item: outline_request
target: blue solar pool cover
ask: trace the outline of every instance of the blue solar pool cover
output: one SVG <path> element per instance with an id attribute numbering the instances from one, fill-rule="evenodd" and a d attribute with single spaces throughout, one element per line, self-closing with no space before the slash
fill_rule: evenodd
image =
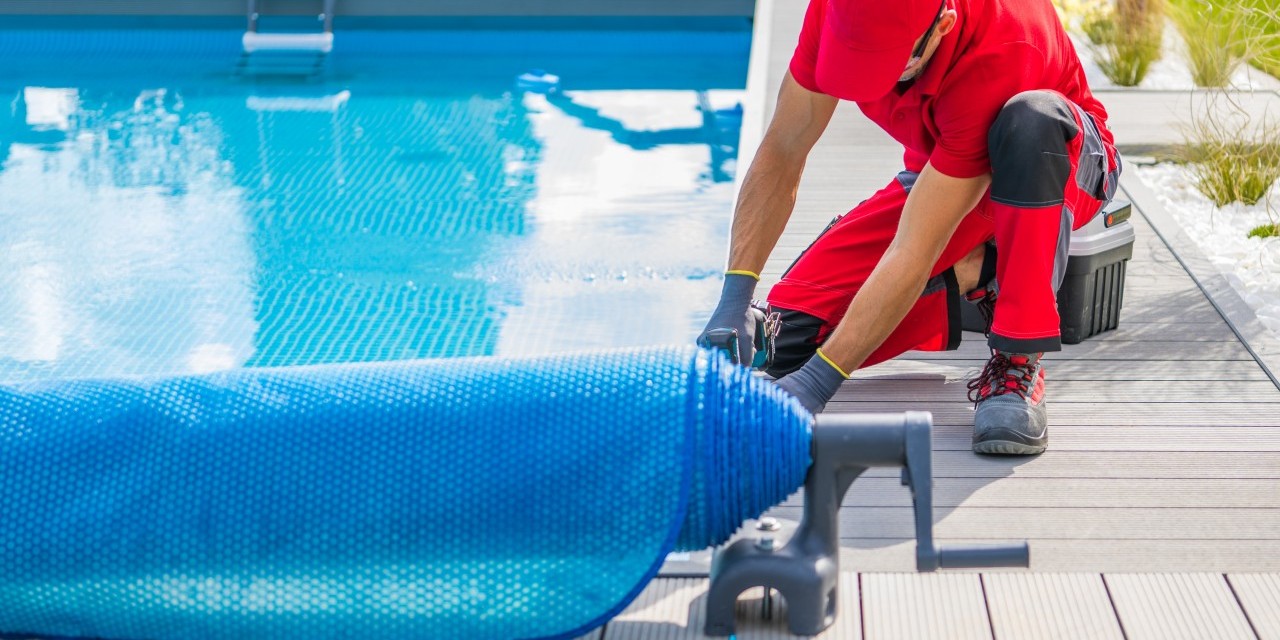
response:
<path id="1" fill-rule="evenodd" d="M 515 359 L 485 358 L 243 370 L 203 376 L 48 382 L 0 388 L 0 633 L 123 639 L 254 638 L 503 638 L 572 637 L 614 617 L 641 591 L 669 552 L 720 544 L 745 520 L 784 500 L 802 484 L 809 461 L 809 415 L 776 387 L 708 352 L 672 347 Z"/>

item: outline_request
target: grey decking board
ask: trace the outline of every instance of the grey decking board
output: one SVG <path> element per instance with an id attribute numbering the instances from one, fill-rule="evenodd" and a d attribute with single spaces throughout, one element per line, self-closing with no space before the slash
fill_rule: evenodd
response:
<path id="1" fill-rule="evenodd" d="M 1226 381 L 1216 384 L 1207 384 L 1203 381 L 1137 381 L 1117 380 L 1102 384 L 1090 381 L 1057 381 L 1052 371 L 1047 369 L 1046 389 L 1053 402 L 1109 402 L 1154 403 L 1200 403 L 1205 396 L 1218 396 L 1218 400 L 1240 397 L 1246 397 L 1260 401 L 1280 403 L 1280 392 L 1269 380 L 1253 381 Z M 969 392 L 964 380 L 944 384 L 931 380 L 894 380 L 890 381 L 861 380 L 841 388 L 841 397 L 846 392 L 852 392 L 855 400 L 866 396 L 882 401 L 912 402 L 927 394 L 934 401 L 965 401 Z M 1280 416 L 1276 416 L 1274 423 L 1280 427 Z"/>
<path id="2" fill-rule="evenodd" d="M 1126 323 L 1121 327 L 1096 334 L 1078 344 L 1062 343 L 1061 351 L 1046 353 L 1047 357 L 1070 356 L 1078 356 L 1085 350 L 1091 348 L 1103 348 L 1107 349 L 1124 348 L 1135 343 L 1151 344 L 1154 348 L 1171 346 L 1162 343 L 1202 343 L 1207 341 L 1202 338 L 1211 330 L 1221 329 L 1229 331 L 1229 327 L 1221 323 L 1201 322 L 1180 322 L 1147 318 L 1130 323 Z M 982 332 L 974 330 L 961 330 L 959 348 L 951 351 L 972 351 L 974 356 L 985 358 L 989 340 Z M 1132 329 L 1137 329 L 1142 327 L 1180 329 L 1189 334 L 1189 337 L 1181 339 L 1166 335 L 1161 339 L 1152 339 L 1146 336 L 1136 338 L 1125 335 Z M 1238 343 L 1238 338 L 1228 336 L 1218 333 L 1218 339 L 1206 342 L 1217 342 Z"/>
<path id="3" fill-rule="evenodd" d="M 1272 427 L 1139 427 L 1125 426 L 1123 436 L 1116 435 L 1117 426 L 1077 427 L 1054 426 L 1050 434 L 1049 445 L 1054 451 L 1071 452 L 1128 452 L 1147 456 L 1159 452 L 1174 452 L 1181 451 L 1254 453 L 1259 452 L 1280 453 L 1280 429 Z M 933 450 L 964 452 L 971 449 L 971 424 L 935 426 Z"/>
<path id="4" fill-rule="evenodd" d="M 1018 572 L 929 574 L 842 572 L 838 611 L 833 627 L 817 638 L 836 640 L 855 640 L 861 637 L 860 609 L 867 609 L 866 638 L 989 638 L 993 628 L 997 638 L 1015 640 L 1106 639 L 1122 637 L 1107 587 L 1116 588 L 1133 628 L 1129 638 L 1158 637 L 1252 637 L 1216 633 L 1238 631 L 1240 621 L 1218 583 L 1220 575 L 1106 575 L 1074 573 L 1022 574 Z M 631 607 L 606 627 L 603 640 L 701 638 L 706 579 L 659 579 L 652 582 Z M 739 601 L 738 638 L 745 640 L 783 639 L 791 637 L 785 630 L 785 603 L 778 600 L 773 621 L 759 621 L 760 590 L 749 590 Z M 871 548 L 846 554 L 845 568 L 851 559 L 888 555 L 907 557 L 908 545 L 897 545 L 891 548 Z M 1133 588 L 1143 589 L 1152 583 L 1181 583 L 1160 592 L 1135 594 Z M 1278 574 L 1244 575 L 1245 580 L 1275 583 Z M 1222 619 L 1225 625 L 1201 636 L 1190 635 Z M 1168 607 L 1182 607 L 1164 621 L 1145 618 L 1162 615 Z M 1133 603 L 1154 608 L 1148 611 L 1131 612 Z M 1231 575 L 1233 585 L 1243 593 L 1239 576 Z M 1269 628 L 1254 621 L 1265 640 Z M 1201 596 L 1203 601 L 1184 602 L 1186 596 Z M 864 584 L 861 595 L 858 590 L 859 579 Z M 1160 624 L 1176 626 L 1173 632 Z M 1190 632 L 1179 636 L 1180 628 Z"/>
<path id="5" fill-rule="evenodd" d="M 946 638 L 950 640 L 990 640 L 992 636 L 983 596 L 981 581 L 976 574 L 865 574 L 861 575 L 863 620 L 866 640 L 917 640 L 923 638 Z"/>
<path id="6" fill-rule="evenodd" d="M 1117 329 L 1093 336 L 1089 340 L 1106 342 L 1113 341 L 1133 341 L 1138 340 L 1157 343 L 1162 342 L 1235 342 L 1239 339 L 1222 323 L 1178 323 L 1130 322 L 1121 324 Z"/>
<path id="7" fill-rule="evenodd" d="M 1065 344 L 1060 352 L 1046 353 L 1046 361 L 1061 361 L 1082 359 L 1105 360 L 1112 362 L 1114 366 L 1123 366 L 1127 361 L 1138 360 L 1200 361 L 1205 360 L 1251 360 L 1248 353 L 1239 342 L 1205 342 L 1197 340 L 1169 340 L 1155 341 L 1126 339 L 1114 334 L 1103 340 L 1087 340 L 1079 344 Z M 949 351 L 926 352 L 912 351 L 903 355 L 910 358 L 926 355 L 931 358 L 944 359 L 958 359 L 975 358 L 986 360 L 990 355 L 986 339 L 981 334 L 974 332 L 962 332 L 960 345 L 957 349 Z"/>
<path id="8" fill-rule="evenodd" d="M 966 507 L 1032 508 L 1050 504 L 1063 507 L 1091 508 L 1149 507 L 1280 509 L 1280 494 L 1273 480 L 1175 479 L 1016 478 L 995 482 L 974 478 L 943 478 L 935 481 L 933 491 L 935 508 Z M 894 478 L 863 478 L 854 483 L 843 503 L 848 508 L 875 506 L 910 506 L 910 493 Z M 799 507 L 799 495 L 784 504 Z"/>
<path id="9" fill-rule="evenodd" d="M 699 639 L 707 637 L 702 633 L 705 622 L 705 598 L 707 579 L 678 578 L 654 580 L 630 607 L 608 624 L 603 640 L 622 640 Z M 739 598 L 736 635 L 739 640 L 780 640 L 793 637 L 785 630 L 786 616 L 785 602 L 776 598 L 773 619 L 769 621 L 761 620 L 761 589 L 752 589 Z M 851 573 L 840 576 L 840 602 L 846 603 L 832 627 L 816 638 L 823 640 L 856 640 L 861 636 L 858 606 L 857 577 Z"/>
<path id="10" fill-rule="evenodd" d="M 1162 380 L 1210 381 L 1233 380 L 1246 381 L 1269 380 L 1254 361 L 1202 361 L 1191 364 L 1184 361 L 1145 362 L 1139 367 L 1117 365 L 1109 367 L 1099 367 L 1093 362 L 1081 360 L 1052 363 L 1049 373 L 1053 381 L 1059 381 Z M 859 371 L 854 374 L 856 379 L 871 379 L 894 376 L 932 375 L 941 377 L 961 375 L 967 371 L 980 367 L 986 360 L 981 358 L 938 360 L 930 359 L 917 351 L 912 356 Z"/>
<path id="11" fill-rule="evenodd" d="M 967 451 L 935 451 L 933 457 L 934 478 L 988 478 L 993 479 L 1026 477 L 1035 478 L 1104 478 L 1261 479 L 1280 480 L 1280 454 L 1265 452 L 1258 453 L 1181 451 L 1177 452 L 1086 452 L 1056 451 L 1051 448 L 1035 458 L 1015 457 L 977 456 Z M 867 471 L 866 477 L 900 477 L 899 470 L 877 468 Z"/>
<path id="12" fill-rule="evenodd" d="M 1051 396 L 1047 408 L 1050 427 L 1104 425 L 1123 426 L 1275 426 L 1280 403 L 1233 404 L 1229 402 L 1209 403 L 1155 403 L 1139 406 L 1129 403 L 1074 403 L 1054 401 Z M 847 392 L 842 388 L 839 396 L 827 405 L 827 411 L 886 412 L 899 412 L 907 409 L 932 412 L 934 425 L 971 425 L 973 418 L 972 404 L 965 401 L 940 402 L 936 401 L 903 403 L 899 401 L 881 401 L 858 395 L 855 383 L 846 383 Z"/>
<path id="13" fill-rule="evenodd" d="M 1240 343 L 1165 342 L 1125 341 L 1113 340 L 1109 341 L 1087 341 L 1074 345 L 1065 345 L 1061 352 L 1052 353 L 1047 357 L 1055 360 L 1090 359 L 1122 360 L 1126 359 L 1147 360 L 1252 360 L 1250 355 Z M 937 352 L 938 357 L 950 354 L 956 357 L 984 357 L 990 353 L 982 341 L 974 339 L 962 343 L 957 351 Z"/>
<path id="14" fill-rule="evenodd" d="M 1256 637 L 1222 574 L 1114 574 L 1105 576 L 1114 604 L 1129 640 L 1251 640 Z"/>
<path id="15" fill-rule="evenodd" d="M 1132 305 L 1125 305 L 1121 313 L 1120 324 L 1128 321 L 1206 323 L 1216 324 L 1221 322 L 1221 316 L 1207 302 L 1190 305 L 1161 308 L 1150 305 L 1139 307 Z"/>
<path id="16" fill-rule="evenodd" d="M 983 575 L 988 611 L 996 638 L 1007 639 L 1080 640 L 1120 640 L 1124 638 L 1101 576 L 1096 574 L 1025 574 L 1010 573 Z"/>
<path id="17" fill-rule="evenodd" d="M 939 539 L 954 538 L 999 540 L 1012 539 L 1081 539 L 1094 538 L 1114 540 L 1144 539 L 1165 540 L 1280 540 L 1280 511 L 1268 509 L 1156 508 L 1083 508 L 1065 507 L 999 508 L 966 506 L 958 508 L 935 508 L 935 534 Z M 909 506 L 895 507 L 865 507 L 841 510 L 840 530 L 842 538 L 905 538 L 914 533 L 914 514 Z M 778 507 L 771 513 L 793 520 L 800 519 L 799 507 Z"/>
<path id="18" fill-rule="evenodd" d="M 1237 541 L 1226 544 L 1220 541 L 1184 540 L 1110 540 L 1097 538 L 1086 540 L 1042 539 L 1031 541 L 1031 572 L 1161 572 L 1178 571 L 1201 572 L 1238 571 L 1261 571 L 1280 572 L 1280 558 L 1273 553 L 1275 540 Z M 841 571 L 913 571 L 915 567 L 915 542 L 899 539 L 849 539 L 842 539 Z M 993 539 L 946 538 L 938 541 L 944 544 L 992 543 Z M 984 573 L 1023 572 L 1016 569 L 983 570 Z"/>
<path id="19" fill-rule="evenodd" d="M 656 579 L 620 614 L 609 622 L 604 635 L 605 640 L 640 638 L 648 639 L 697 637 L 694 633 L 702 631 L 696 627 L 703 621 L 703 612 L 693 603 L 700 602 L 707 581 L 698 579 Z"/>
<path id="20" fill-rule="evenodd" d="M 1232 573 L 1227 576 L 1228 582 L 1252 625 L 1260 640 L 1280 640 L 1280 574 Z"/>

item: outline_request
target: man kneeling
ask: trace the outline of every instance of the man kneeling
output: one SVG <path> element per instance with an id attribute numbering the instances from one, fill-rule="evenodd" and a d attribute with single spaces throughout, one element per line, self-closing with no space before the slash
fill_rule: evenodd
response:
<path id="1" fill-rule="evenodd" d="M 734 215 L 729 261 L 720 302 L 699 342 L 721 328 L 738 332 L 741 363 L 753 361 L 752 335 L 760 312 L 749 307 L 760 272 L 790 218 L 806 156 L 826 128 L 840 99 L 856 102 L 862 112 L 904 146 L 904 169 L 883 189 L 833 221 L 772 288 L 767 302 L 780 323 L 769 373 L 812 412 L 821 411 L 850 372 L 913 350 L 947 350 L 959 347 L 962 296 L 988 310 L 991 357 L 981 375 L 970 383 L 970 399 L 976 403 L 973 449 L 978 453 L 1035 454 L 1045 450 L 1047 438 L 1043 353 L 1061 349 L 1055 292 L 1063 280 L 1071 231 L 1087 223 L 1114 195 L 1121 168 L 1103 107 L 1092 95 L 1077 55 L 1049 0 L 811 0 L 798 44 L 780 90 L 773 118 L 747 173 Z"/>

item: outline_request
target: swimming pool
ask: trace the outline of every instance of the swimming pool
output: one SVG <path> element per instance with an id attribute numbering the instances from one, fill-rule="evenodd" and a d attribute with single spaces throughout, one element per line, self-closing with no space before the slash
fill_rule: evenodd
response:
<path id="1" fill-rule="evenodd" d="M 518 31 L 505 29 L 342 32 L 319 74 L 246 67 L 240 57 L 238 30 L 46 29 L 7 32 L 0 43 L 0 381 L 203 372 L 233 368 L 480 355 L 531 355 L 557 351 L 691 341 L 715 303 L 732 202 L 738 104 L 746 73 L 749 31 Z M 559 76 L 559 92 L 525 91 L 515 79 L 535 69 Z"/>

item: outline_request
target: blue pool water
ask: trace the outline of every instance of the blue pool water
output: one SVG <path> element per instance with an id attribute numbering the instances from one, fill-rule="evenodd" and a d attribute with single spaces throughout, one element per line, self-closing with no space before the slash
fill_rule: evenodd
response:
<path id="1" fill-rule="evenodd" d="M 323 70 L 309 76 L 239 58 L 239 31 L 27 30 L 0 34 L 0 382 L 49 378 L 204 372 L 229 368 L 480 355 L 525 355 L 592 348 L 690 342 L 714 305 L 727 237 L 737 136 L 732 110 L 742 97 L 749 35 L 746 31 L 686 32 L 340 32 Z M 522 91 L 514 79 L 533 68 L 560 76 L 558 96 Z"/>

